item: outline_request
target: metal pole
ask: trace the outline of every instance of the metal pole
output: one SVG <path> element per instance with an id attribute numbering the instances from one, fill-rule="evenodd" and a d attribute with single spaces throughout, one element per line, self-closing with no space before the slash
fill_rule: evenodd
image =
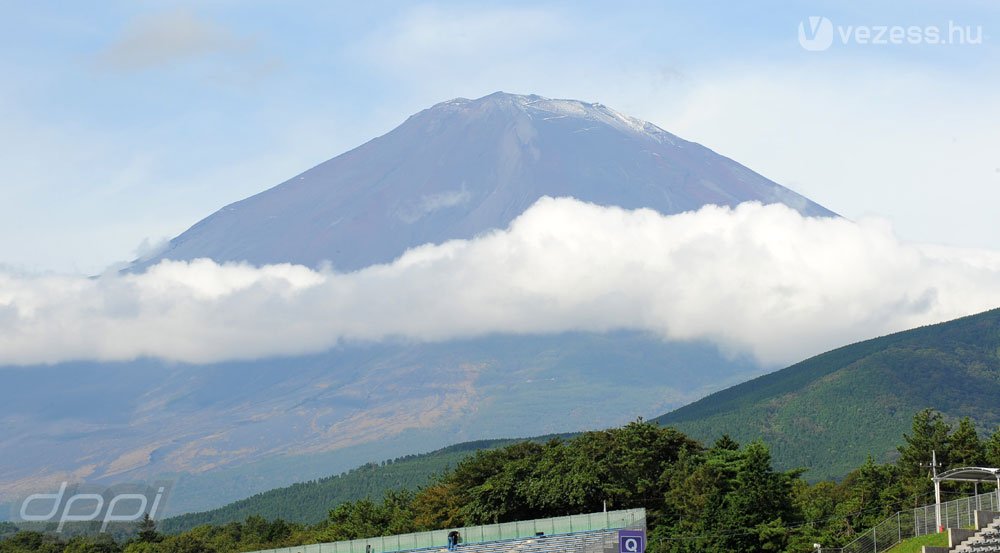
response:
<path id="1" fill-rule="evenodd" d="M 897 543 L 898 543 L 902 541 L 901 530 L 901 512 L 897 512 L 897 521 L 898 539 Z"/>
<path id="2" fill-rule="evenodd" d="M 935 492 L 935 509 L 937 532 L 939 533 L 943 532 L 943 529 L 941 517 L 941 503 L 940 482 L 938 479 L 937 474 L 936 451 L 932 451 L 932 470 Z M 998 478 L 998 482 L 1000 482 L 1000 478 Z"/>
<path id="3" fill-rule="evenodd" d="M 968 525 L 973 527 L 974 523 L 974 512 L 973 503 L 972 501 L 968 501 L 967 506 L 968 504 Z"/>

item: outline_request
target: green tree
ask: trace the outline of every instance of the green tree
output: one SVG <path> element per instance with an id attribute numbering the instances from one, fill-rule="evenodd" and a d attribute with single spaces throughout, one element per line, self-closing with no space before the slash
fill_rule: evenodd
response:
<path id="1" fill-rule="evenodd" d="M 924 503 L 933 487 L 930 479 L 932 452 L 936 452 L 936 460 L 942 468 L 949 465 L 950 426 L 944 422 L 943 417 L 940 413 L 931 409 L 924 409 L 915 414 L 912 423 L 912 432 L 904 435 L 904 444 L 897 448 L 900 455 L 897 463 L 907 493 L 910 497 L 913 507 Z"/>
<path id="2" fill-rule="evenodd" d="M 991 435 L 985 443 L 984 446 L 984 451 L 985 463 L 990 467 L 996 468 L 1000 467 L 1000 427 L 998 427 Z"/>
<path id="3" fill-rule="evenodd" d="M 461 526 L 463 522 L 462 506 L 458 491 L 458 486 L 454 483 L 436 482 L 420 490 L 414 500 L 413 506 L 414 512 L 414 523 L 418 530 L 429 530 Z"/>
<path id="4" fill-rule="evenodd" d="M 8 521 L 0 521 L 0 539 L 9 535 L 15 534 L 18 530 L 17 526 L 12 523 Z"/>
<path id="5" fill-rule="evenodd" d="M 835 519 L 840 522 L 834 526 L 832 535 L 838 538 L 850 538 L 858 532 L 865 531 L 893 513 L 899 510 L 907 491 L 904 486 L 899 467 L 891 464 L 879 464 L 869 455 L 865 463 L 850 473 L 845 479 L 842 486 L 842 495 L 835 512 Z"/>
<path id="6" fill-rule="evenodd" d="M 798 470 L 786 473 L 773 471 L 769 449 L 762 442 L 754 442 L 735 452 L 727 443 L 723 448 L 713 448 L 704 454 L 690 453 L 681 457 L 671 471 L 671 485 L 662 525 L 654 529 L 651 550 L 675 552 L 781 551 L 786 548 L 791 537 L 790 525 L 801 521 L 801 512 L 796 509 L 792 496 L 794 483 L 800 476 Z"/>
<path id="7" fill-rule="evenodd" d="M 155 543 L 161 541 L 162 537 L 158 532 L 156 522 L 150 517 L 148 513 L 144 513 L 142 518 L 139 523 L 138 528 L 137 541 L 147 543 Z"/>
<path id="8" fill-rule="evenodd" d="M 535 468 L 543 458 L 544 446 L 533 442 L 524 442 L 498 450 L 480 452 L 459 464 L 446 480 L 458 486 L 463 503 L 462 512 L 466 523 L 484 524 L 533 518 L 537 513 L 528 502 L 527 493 Z"/>
<path id="9" fill-rule="evenodd" d="M 122 547 L 108 534 L 104 533 L 96 536 L 79 536 L 71 538 L 66 545 L 63 553 L 122 553 Z"/>
<path id="10" fill-rule="evenodd" d="M 803 523 L 791 538 L 787 551 L 811 551 L 813 543 L 827 544 L 838 543 L 836 532 L 841 529 L 838 525 L 830 523 L 836 520 L 838 507 L 843 500 L 843 487 L 834 482 L 824 481 L 812 485 L 800 479 L 793 483 L 792 499 L 795 510 L 799 512 Z"/>
<path id="11" fill-rule="evenodd" d="M 528 499 L 538 516 L 549 516 L 601 510 L 606 502 L 609 509 L 643 507 L 655 512 L 662 508 L 662 496 L 666 486 L 665 470 L 675 462 L 683 451 L 701 449 L 698 444 L 674 429 L 661 427 L 638 420 L 618 429 L 583 434 L 566 443 L 549 443 L 526 491 Z"/>
<path id="12" fill-rule="evenodd" d="M 713 445 L 713 449 L 736 451 L 740 450 L 740 444 L 734 440 L 727 434 L 723 434 L 720 438 L 719 437 Z"/>
<path id="13" fill-rule="evenodd" d="M 796 517 L 792 505 L 791 497 L 792 483 L 799 476 L 798 472 L 784 473 L 773 471 L 769 449 L 762 442 L 756 441 L 746 446 L 736 472 L 731 492 L 728 497 L 728 512 L 725 518 L 730 528 L 752 528 L 755 533 L 741 534 L 735 532 L 727 541 L 731 551 L 779 551 L 785 548 L 789 534 L 784 522 L 793 522 Z"/>
<path id="14" fill-rule="evenodd" d="M 415 515 L 413 509 L 414 495 L 412 491 L 387 491 L 382 501 L 377 503 L 369 498 L 340 505 L 330 511 L 328 519 L 320 533 L 321 541 L 337 541 L 406 533 L 417 530 L 414 523 Z M 272 535 L 269 540 L 286 539 L 291 535 L 291 528 L 282 529 L 282 536 Z M 278 531 L 271 526 L 271 533 Z"/>
<path id="15" fill-rule="evenodd" d="M 950 438 L 950 444 L 948 460 L 950 467 L 981 466 L 985 460 L 985 448 L 970 418 L 964 417 Z"/>
<path id="16" fill-rule="evenodd" d="M 126 544 L 123 550 L 123 553 L 160 553 L 161 549 L 159 543 L 151 543 L 145 542 L 133 541 Z M 235 546 L 225 550 L 230 551 L 235 550 Z"/>
<path id="17" fill-rule="evenodd" d="M 196 530 L 175 536 L 170 536 L 166 538 L 158 545 L 157 550 L 161 553 L 224 553 L 216 550 L 207 543 L 202 536 L 197 534 Z"/>
<path id="18" fill-rule="evenodd" d="M 66 545 L 53 536 L 44 534 L 36 531 L 20 531 L 0 541 L 0 552 L 7 553 L 37 552 L 42 553 L 62 553 Z"/>

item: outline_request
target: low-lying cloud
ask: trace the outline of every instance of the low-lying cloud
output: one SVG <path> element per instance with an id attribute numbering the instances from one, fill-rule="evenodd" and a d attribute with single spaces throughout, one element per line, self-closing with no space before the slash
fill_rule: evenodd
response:
<path id="1" fill-rule="evenodd" d="M 93 279 L 52 276 L 26 276 L 0 271 L 0 364 L 40 364 L 82 359 L 125 360 L 146 356 L 197 363 L 319 352 L 348 342 L 393 340 L 438 341 L 496 333 L 543 333 L 639 329 L 672 340 L 708 340 L 727 352 L 751 354 L 766 365 L 785 364 L 852 341 L 1000 307 L 1000 253 L 902 243 L 884 222 L 804 217 L 783 205 L 744 204 L 734 209 L 709 206 L 695 212 L 666 216 L 650 211 L 601 207 L 571 199 L 544 198 L 506 228 L 469 240 L 458 240 L 411 249 L 394 262 L 344 274 L 284 264 L 258 267 L 209 261 L 163 262 L 140 274 L 115 274 Z"/>

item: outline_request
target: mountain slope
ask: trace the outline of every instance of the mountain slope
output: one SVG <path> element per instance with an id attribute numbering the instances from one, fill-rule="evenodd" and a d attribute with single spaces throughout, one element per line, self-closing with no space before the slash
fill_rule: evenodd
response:
<path id="1" fill-rule="evenodd" d="M 680 405 L 716 389 L 759 374 L 759 369 L 747 360 L 726 358 L 706 344 L 665 343 L 641 333 L 621 332 L 602 335 L 498 336 L 436 344 L 388 344 L 338 349 L 318 355 L 194 366 L 148 360 L 125 363 L 75 363 L 0 371 L 0 422 L 8 431 L 0 436 L 0 495 L 26 494 L 83 478 L 92 483 L 165 477 L 177 481 L 168 506 L 169 515 L 209 509 L 265 490 L 346 470 L 368 461 L 427 451 L 461 441 L 515 435 L 528 436 L 621 424 L 642 415 Z"/>
<path id="2" fill-rule="evenodd" d="M 281 518 L 287 521 L 314 524 L 326 518 L 329 510 L 340 504 L 369 497 L 378 500 L 386 491 L 404 489 L 414 490 L 455 465 L 467 456 L 480 450 L 502 447 L 519 440 L 493 440 L 458 444 L 426 454 L 409 456 L 382 463 L 369 463 L 341 474 L 295 484 L 283 488 L 273 489 L 210 511 L 186 514 L 164 520 L 160 525 L 161 532 L 178 533 L 203 524 L 219 525 L 235 521 L 242 521 L 253 514 L 270 520 Z"/>
<path id="3" fill-rule="evenodd" d="M 704 147 L 679 138 L 651 124 L 621 114 L 599 104 L 497 93 L 475 100 L 458 99 L 438 104 L 411 117 L 396 129 L 266 191 L 221 209 L 171 241 L 165 252 L 135 264 L 137 270 L 166 258 L 184 261 L 205 256 L 219 261 L 247 261 L 253 264 L 288 262 L 314 266 L 329 260 L 337 270 L 351 270 L 390 261 L 414 246 L 473 236 L 491 229 L 503 228 L 542 196 L 567 196 L 602 205 L 653 209 L 668 214 L 696 209 L 707 204 L 734 206 L 743 202 L 784 203 L 808 215 L 830 216 L 834 213 Z"/>
<path id="4" fill-rule="evenodd" d="M 1000 309 L 944 323 L 919 328 L 843 347 L 804 361 L 790 367 L 721 391 L 655 419 L 660 423 L 674 426 L 700 439 L 711 440 L 724 433 L 743 441 L 761 438 L 772 447 L 776 463 L 786 468 L 807 467 L 810 479 L 841 477 L 871 454 L 882 461 L 892 456 L 900 435 L 907 431 L 914 412 L 928 406 L 953 417 L 971 416 L 982 429 L 993 430 L 1000 421 Z"/>

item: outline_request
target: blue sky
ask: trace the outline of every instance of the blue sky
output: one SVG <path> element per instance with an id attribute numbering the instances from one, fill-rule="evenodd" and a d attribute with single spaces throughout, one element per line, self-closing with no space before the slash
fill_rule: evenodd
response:
<path id="1" fill-rule="evenodd" d="M 91 274 L 134 256 L 138 248 L 177 234 L 220 207 L 266 188 L 389 130 L 416 111 L 452 97 L 478 97 L 497 90 L 598 101 L 710 147 L 852 219 L 882 216 L 903 239 L 1000 250 L 996 216 L 1000 195 L 1000 103 L 996 35 L 1000 10 L 993 2 L 888 2 L 879 4 L 810 2 L 706 3 L 488 3 L 180 2 L 108 2 L 94 3 L 8 2 L 0 32 L 0 264 L 22 271 Z M 975 44 L 864 44 L 852 39 L 821 52 L 807 52 L 799 43 L 798 26 L 810 16 L 824 16 L 840 31 L 860 26 L 947 27 L 950 22 L 983 38 Z"/>

